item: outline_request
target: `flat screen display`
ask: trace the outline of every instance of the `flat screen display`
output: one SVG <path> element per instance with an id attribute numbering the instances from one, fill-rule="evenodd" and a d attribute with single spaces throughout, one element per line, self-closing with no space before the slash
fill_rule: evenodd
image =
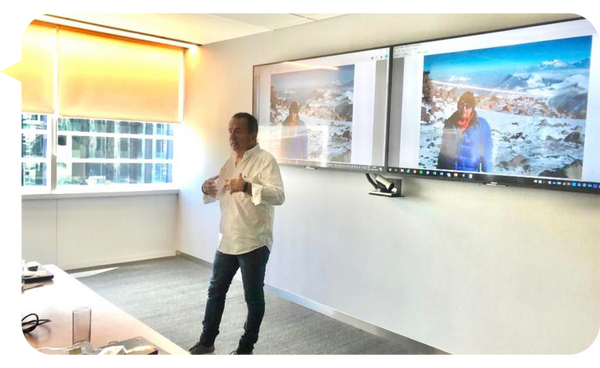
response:
<path id="1" fill-rule="evenodd" d="M 347 170 L 384 172 L 385 168 L 388 88 L 390 48 L 384 48 L 322 57 L 254 66 L 253 112 L 259 123 L 258 141 L 262 148 L 271 152 L 280 163 L 315 168 L 326 168 Z"/>
<path id="2" fill-rule="evenodd" d="M 590 22 L 584 19 L 393 47 L 387 172 L 450 180 L 476 181 L 502 185 L 523 185 L 600 194 L 600 58 L 598 54 L 598 35 Z"/>

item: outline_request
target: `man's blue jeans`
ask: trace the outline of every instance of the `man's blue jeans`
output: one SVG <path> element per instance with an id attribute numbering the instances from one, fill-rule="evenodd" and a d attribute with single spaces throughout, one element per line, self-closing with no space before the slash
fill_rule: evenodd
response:
<path id="1" fill-rule="evenodd" d="M 226 294 L 238 269 L 241 269 L 245 298 L 248 309 L 248 313 L 244 328 L 245 332 L 239 342 L 238 351 L 251 352 L 258 339 L 259 330 L 265 312 L 264 285 L 265 272 L 270 252 L 266 245 L 248 253 L 237 255 L 224 254 L 218 251 L 216 253 L 212 270 L 212 275 L 208 290 L 208 297 L 203 324 L 203 331 L 199 341 L 203 345 L 208 346 L 213 344 L 219 332 L 219 327 L 225 304 Z"/>

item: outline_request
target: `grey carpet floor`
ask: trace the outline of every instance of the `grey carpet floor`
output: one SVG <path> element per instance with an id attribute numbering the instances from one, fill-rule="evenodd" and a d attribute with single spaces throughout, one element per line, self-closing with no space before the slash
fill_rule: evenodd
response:
<path id="1" fill-rule="evenodd" d="M 206 293 L 211 272 L 210 268 L 192 262 L 180 257 L 170 257 L 128 264 L 108 272 L 77 279 L 115 305 L 155 330 L 184 349 L 188 349 L 199 340 L 206 300 Z M 259 340 L 254 350 L 255 354 L 442 354 L 441 351 L 408 339 L 405 344 L 379 337 L 269 293 L 265 293 L 266 309 Z M 241 282 L 234 279 L 227 296 L 226 305 L 214 354 L 227 354 L 236 347 L 242 333 L 247 311 Z"/>

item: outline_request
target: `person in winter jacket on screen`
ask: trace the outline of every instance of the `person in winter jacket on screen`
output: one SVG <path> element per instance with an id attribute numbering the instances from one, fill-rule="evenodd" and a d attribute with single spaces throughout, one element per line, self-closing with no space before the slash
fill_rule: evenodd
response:
<path id="1" fill-rule="evenodd" d="M 298 103 L 294 101 L 291 104 L 289 108 L 289 115 L 282 123 L 281 152 L 280 157 L 285 158 L 308 159 L 308 137 L 305 123 L 299 118 L 299 108 Z"/>
<path id="2" fill-rule="evenodd" d="M 475 110 L 476 104 L 474 95 L 470 92 L 466 92 L 460 96 L 457 106 L 457 111 L 449 118 L 445 122 L 443 130 L 442 140 L 437 167 L 439 169 L 480 172 L 491 172 L 493 168 L 492 157 L 493 146 L 490 127 L 487 121 L 479 116 Z"/>

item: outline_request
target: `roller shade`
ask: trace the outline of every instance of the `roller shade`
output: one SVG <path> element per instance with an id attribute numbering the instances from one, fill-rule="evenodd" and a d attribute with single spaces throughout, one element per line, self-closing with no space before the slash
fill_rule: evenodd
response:
<path id="1" fill-rule="evenodd" d="M 33 113 L 54 113 L 55 56 L 56 50 L 56 26 L 33 22 L 27 27 L 22 40 L 22 61 L 4 70 L 4 73 L 22 82 L 22 111 Z"/>
<path id="2" fill-rule="evenodd" d="M 60 28 L 58 39 L 58 75 L 59 115 L 65 116 L 162 122 L 179 122 L 180 78 L 183 50 L 164 46 L 72 29 Z"/>

